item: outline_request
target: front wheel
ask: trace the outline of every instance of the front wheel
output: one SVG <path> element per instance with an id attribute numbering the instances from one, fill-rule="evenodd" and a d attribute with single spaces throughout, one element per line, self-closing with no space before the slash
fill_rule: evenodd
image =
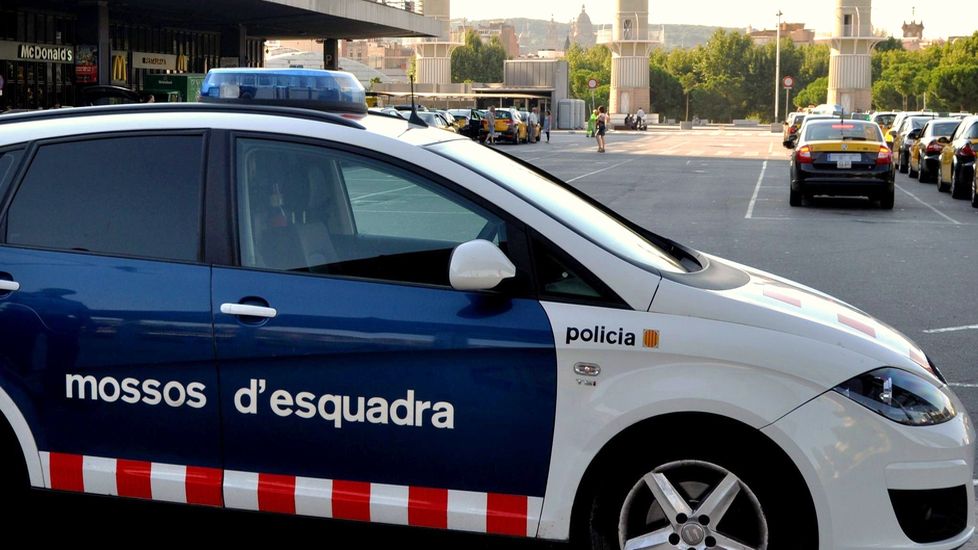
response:
<path id="1" fill-rule="evenodd" d="M 793 207 L 797 207 L 802 206 L 803 194 L 799 191 L 793 189 L 789 189 L 789 205 Z"/>
<path id="2" fill-rule="evenodd" d="M 720 548 L 750 550 L 781 548 L 810 549 L 817 545 L 810 533 L 806 533 L 804 518 L 791 518 L 798 510 L 788 510 L 782 503 L 791 501 L 791 495 L 778 493 L 779 484 L 766 481 L 763 469 L 750 466 L 750 462 L 703 456 L 695 453 L 688 458 L 664 462 L 648 469 L 635 469 L 617 483 L 610 483 L 595 497 L 590 516 L 591 547 L 596 550 L 630 550 L 668 548 Z M 787 487 L 780 485 L 780 491 L 787 491 Z"/>

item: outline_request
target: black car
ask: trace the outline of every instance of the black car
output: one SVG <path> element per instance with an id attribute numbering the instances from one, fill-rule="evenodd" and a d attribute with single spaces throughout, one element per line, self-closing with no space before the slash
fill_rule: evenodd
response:
<path id="1" fill-rule="evenodd" d="M 791 206 L 801 206 L 803 201 L 818 195 L 866 196 L 873 200 L 879 200 L 883 209 L 892 209 L 894 204 L 895 176 L 891 153 L 877 124 L 867 121 L 834 119 L 807 121 L 791 159 L 791 176 L 789 202 Z"/>
<path id="2" fill-rule="evenodd" d="M 897 169 L 902 173 L 907 173 L 911 168 L 910 149 L 916 140 L 916 136 L 912 137 L 910 135 L 912 131 L 921 129 L 927 121 L 937 117 L 935 115 L 914 115 L 904 119 L 897 131 L 897 135 L 893 143 L 893 152 L 897 165 Z"/>

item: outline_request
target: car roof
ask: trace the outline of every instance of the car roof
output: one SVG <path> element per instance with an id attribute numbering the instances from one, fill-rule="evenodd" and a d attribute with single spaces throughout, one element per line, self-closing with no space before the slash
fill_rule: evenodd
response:
<path id="1" fill-rule="evenodd" d="M 0 146 L 41 139 L 108 132 L 143 129 L 212 128 L 249 128 L 276 133 L 290 133 L 292 127 L 300 126 L 311 131 L 310 125 L 322 125 L 318 133 L 324 129 L 342 127 L 422 146 L 454 139 L 465 139 L 438 129 L 412 125 L 407 120 L 391 115 L 373 113 L 359 114 L 344 113 L 340 114 L 300 108 L 258 105 L 195 103 L 159 103 L 155 104 L 134 104 L 88 107 L 10 114 L 0 117 Z"/>

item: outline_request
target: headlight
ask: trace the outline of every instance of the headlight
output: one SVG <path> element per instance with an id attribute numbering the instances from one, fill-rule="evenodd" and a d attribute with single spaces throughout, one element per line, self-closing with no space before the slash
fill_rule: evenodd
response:
<path id="1" fill-rule="evenodd" d="M 939 424 L 947 421 L 956 416 L 956 411 L 950 399 L 938 386 L 926 379 L 906 371 L 890 367 L 884 367 L 858 376 L 833 388 L 839 393 L 891 420 L 904 425 L 919 426 Z"/>

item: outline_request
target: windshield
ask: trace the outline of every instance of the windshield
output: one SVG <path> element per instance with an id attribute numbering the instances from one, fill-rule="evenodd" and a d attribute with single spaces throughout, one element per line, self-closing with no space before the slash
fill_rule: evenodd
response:
<path id="1" fill-rule="evenodd" d="M 858 121 L 849 121 L 841 122 L 826 121 L 822 122 L 813 122 L 806 127 L 805 141 L 842 140 L 871 141 L 883 141 L 877 124 L 869 124 Z"/>
<path id="2" fill-rule="evenodd" d="M 677 259 L 572 192 L 486 147 L 467 140 L 455 140 L 431 145 L 432 150 L 493 180 L 604 249 L 638 266 L 662 272 L 684 273 L 688 271 Z"/>
<path id="3" fill-rule="evenodd" d="M 894 121 L 896 115 L 889 114 L 885 115 L 875 115 L 875 121 L 882 126 L 887 126 L 891 125 Z"/>
<path id="4" fill-rule="evenodd" d="M 921 129 L 929 121 L 933 119 L 930 117 L 915 117 L 910 119 L 910 124 L 911 129 Z"/>
<path id="5" fill-rule="evenodd" d="M 954 131 L 958 125 L 957 121 L 952 122 L 947 122 L 933 123 L 931 126 L 931 134 L 937 136 L 950 136 Z"/>

